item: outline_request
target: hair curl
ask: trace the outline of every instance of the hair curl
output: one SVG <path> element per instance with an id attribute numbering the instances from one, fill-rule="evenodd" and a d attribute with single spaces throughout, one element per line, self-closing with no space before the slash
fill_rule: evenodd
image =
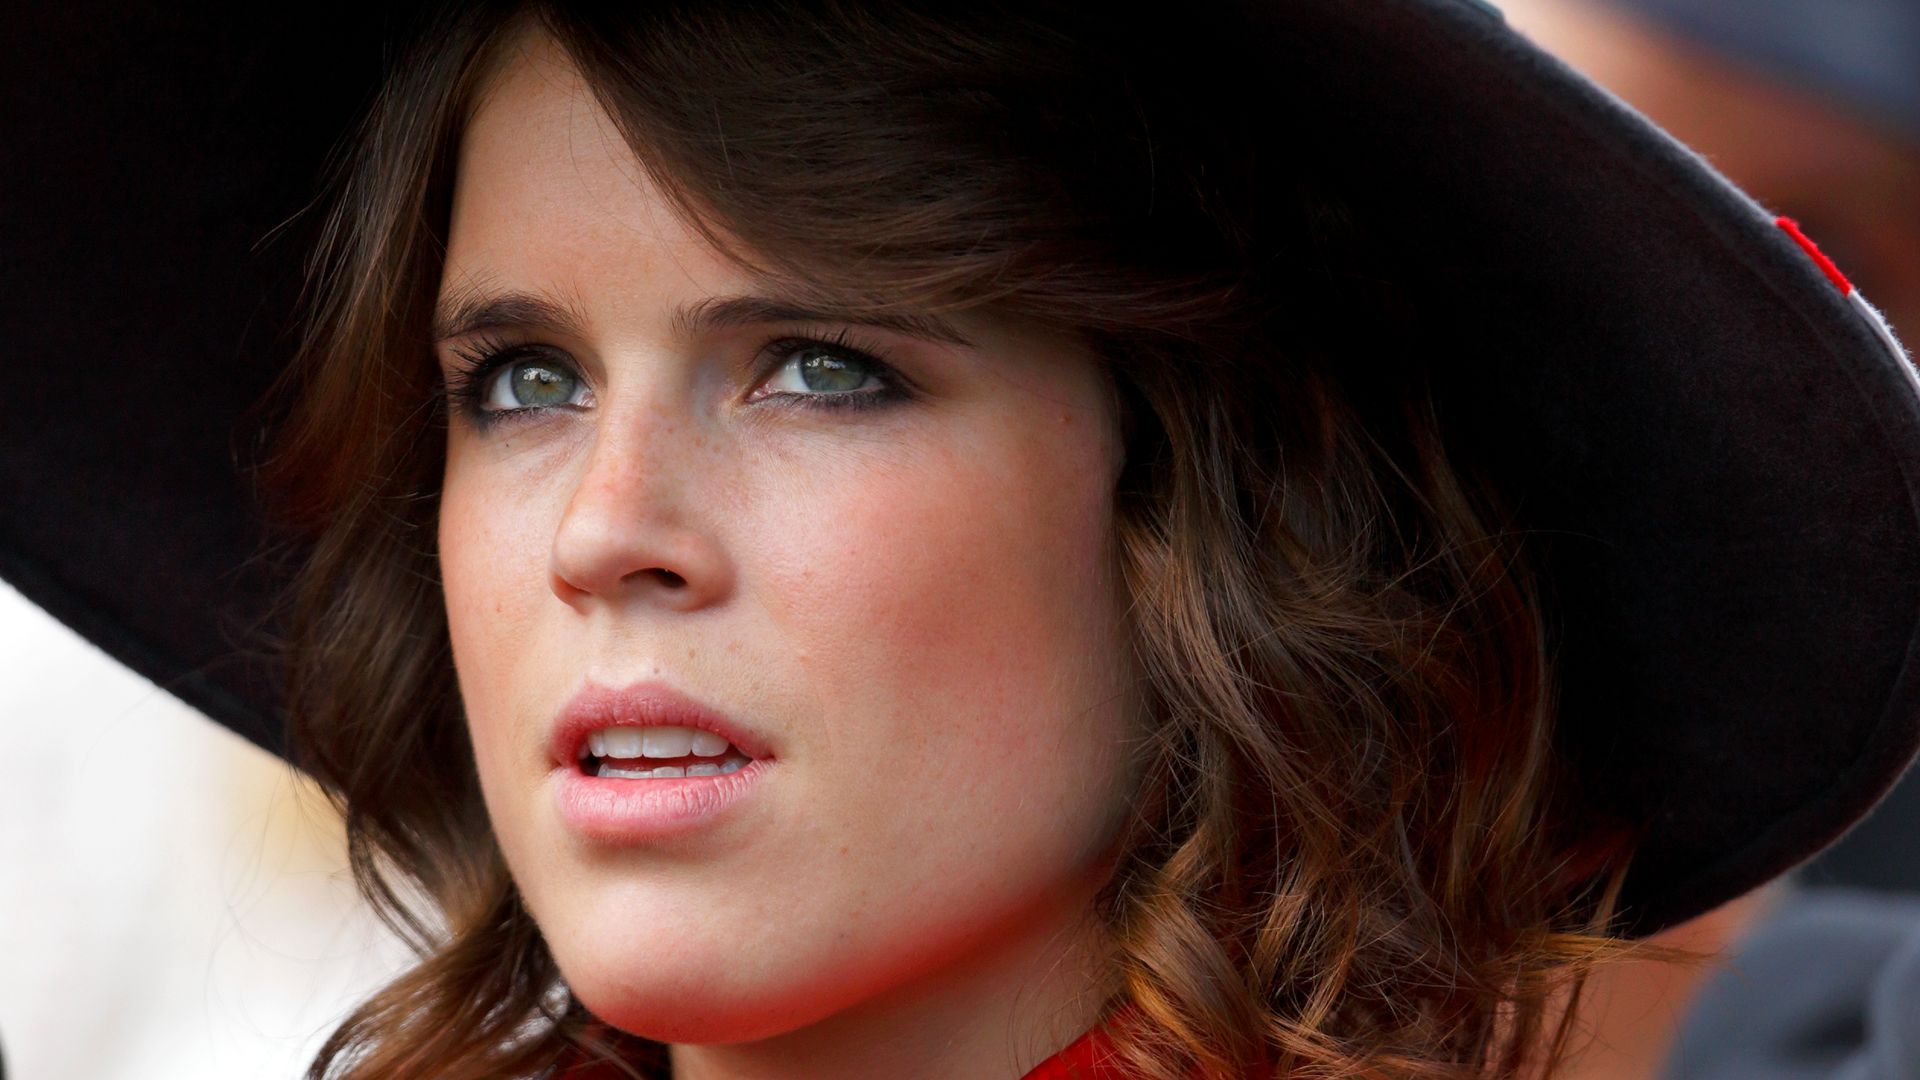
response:
<path id="1" fill-rule="evenodd" d="M 433 547 L 445 417 L 427 341 L 460 131 L 508 47 L 534 29 L 562 43 L 663 192 L 724 254 L 794 290 L 877 311 L 995 309 L 1073 333 L 1107 363 L 1125 408 L 1127 452 L 1113 522 L 1153 727 L 1138 808 L 1099 913 L 1118 944 L 1122 1050 L 1144 1077 L 1239 1076 L 1259 1062 L 1285 1077 L 1484 1077 L 1559 1059 L 1570 1029 L 1551 999 L 1618 943 L 1606 933 L 1632 839 L 1587 811 L 1555 745 L 1549 604 L 1493 494 L 1449 448 L 1429 377 L 1450 350 L 1371 213 L 1365 175 L 1242 129 L 1233 102 L 1287 103 L 1223 4 L 1151 28 L 1075 4 L 965 5 L 963 15 L 857 3 L 581 5 L 458 5 L 395 68 L 359 137 L 311 269 L 309 335 L 277 391 L 291 408 L 265 479 L 312 552 L 288 597 L 290 733 L 297 761 L 329 789 L 346 817 L 355 880 L 421 959 L 347 1018 L 312 1063 L 310 1078 L 543 1075 L 585 1050 L 663 1076 L 666 1048 L 606 1028 L 570 997 L 489 832 L 457 694 Z M 1266 122 L 1337 147 L 1304 107 Z"/>

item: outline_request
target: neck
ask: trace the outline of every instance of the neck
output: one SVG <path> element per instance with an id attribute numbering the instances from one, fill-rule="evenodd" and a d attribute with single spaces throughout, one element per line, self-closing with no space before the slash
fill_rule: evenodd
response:
<path id="1" fill-rule="evenodd" d="M 942 969 L 937 976 L 906 983 L 805 1027 L 749 1043 L 672 1046 L 671 1053 L 675 1080 L 816 1080 L 854 1076 L 912 1076 L 935 1080 L 1016 1080 L 1099 1022 L 1109 993 L 1110 950 L 1092 916 L 1078 914 L 1052 921 L 1040 920 L 987 953 L 974 953 L 962 965 Z"/>

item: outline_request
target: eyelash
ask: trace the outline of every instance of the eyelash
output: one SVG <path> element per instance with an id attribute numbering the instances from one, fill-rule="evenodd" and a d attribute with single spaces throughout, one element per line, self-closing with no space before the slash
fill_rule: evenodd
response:
<path id="1" fill-rule="evenodd" d="M 819 336 L 787 335 L 766 342 L 756 355 L 778 362 L 763 362 L 755 383 L 756 387 L 777 373 L 796 351 L 811 347 L 833 350 L 860 364 L 879 385 L 871 390 L 805 394 L 787 391 L 767 395 L 787 407 L 852 412 L 876 408 L 908 396 L 905 381 L 884 358 L 884 351 L 875 347 L 855 345 L 851 333 L 843 328 Z M 445 383 L 443 394 L 450 407 L 481 430 L 500 422 L 524 418 L 558 406 L 527 406 L 511 409 L 488 409 L 484 407 L 492 379 L 507 365 L 530 358 L 555 357 L 555 366 L 565 367 L 575 378 L 583 378 L 576 364 L 552 347 L 534 344 L 517 344 L 482 335 L 470 345 L 454 348 L 456 362 Z"/>

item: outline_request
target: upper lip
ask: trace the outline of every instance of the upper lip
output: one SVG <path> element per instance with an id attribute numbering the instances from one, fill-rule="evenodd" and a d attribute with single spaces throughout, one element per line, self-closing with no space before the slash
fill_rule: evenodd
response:
<path id="1" fill-rule="evenodd" d="M 650 681 L 616 688 L 588 682 L 560 710 L 552 727 L 548 750 L 555 764 L 570 768 L 578 762 L 590 731 L 619 725 L 685 727 L 708 731 L 726 738 L 739 751 L 756 760 L 771 756 L 763 738 L 754 730 L 664 684 Z"/>

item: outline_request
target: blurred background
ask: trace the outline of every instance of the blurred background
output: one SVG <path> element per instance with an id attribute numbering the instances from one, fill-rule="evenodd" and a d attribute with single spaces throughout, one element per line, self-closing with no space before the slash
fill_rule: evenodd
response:
<path id="1" fill-rule="evenodd" d="M 322 798 L 282 762 L 208 720 L 121 666 L 0 582 L 0 844 L 0 1040 L 9 1080 L 268 1080 L 297 1077 L 340 1016 L 404 965 L 405 954 L 360 904 L 348 879 L 341 824 Z"/>
<path id="2" fill-rule="evenodd" d="M 406 963 L 405 954 L 357 901 L 348 878 L 340 823 L 323 800 L 283 764 L 157 691 L 0 584 L 0 845 L 0 1042 L 12 1080 L 212 1080 L 296 1077 L 340 1017 Z M 1675 133 L 1771 208 L 1794 217 L 1910 341 L 1920 334 L 1920 0 L 1503 0 L 1510 22 Z M 1869 980 L 1920 914 L 1920 784 L 1908 782 L 1839 847 L 1795 876 L 1657 939 L 1724 959 L 1696 965 L 1631 963 L 1598 980 L 1583 1016 L 1592 1038 L 1574 1080 L 1920 1076 L 1920 1062 L 1873 1071 L 1855 1053 L 1875 1038 L 1860 986 L 1807 983 L 1815 997 L 1780 1006 L 1843 1025 L 1792 1066 L 1757 1065 L 1732 1051 L 1791 1035 L 1795 1019 L 1739 998 L 1766 988 L 1729 975 L 1767 970 L 1772 931 L 1837 979 Z M 1847 928 L 1843 939 L 1785 935 L 1772 927 Z M 1865 895 L 1867 907 L 1821 908 L 1824 897 Z"/>

